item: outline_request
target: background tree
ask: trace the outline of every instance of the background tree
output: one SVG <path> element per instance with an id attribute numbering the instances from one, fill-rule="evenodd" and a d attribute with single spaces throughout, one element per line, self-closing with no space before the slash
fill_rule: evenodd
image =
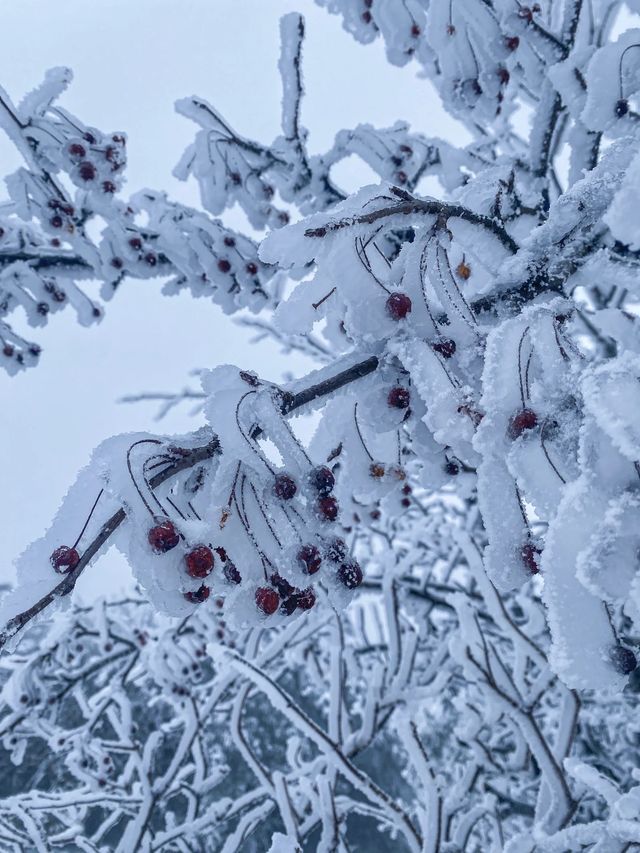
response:
<path id="1" fill-rule="evenodd" d="M 56 70 L 17 107 L 1 93 L 2 122 L 27 164 L 6 181 L 12 199 L 0 232 L 4 317 L 20 303 L 34 325 L 70 301 L 86 322 L 102 312 L 77 284 L 97 277 L 107 298 L 124 276 L 164 276 L 169 293 L 184 287 L 215 300 L 227 311 L 254 310 L 260 330 L 319 360 L 319 370 L 284 386 L 267 383 L 256 373 L 227 366 L 203 372 L 201 398 L 209 426 L 188 436 L 123 435 L 105 441 L 79 476 L 48 533 L 20 558 L 18 587 L 3 602 L 2 646 L 15 645 L 23 628 L 70 593 L 83 570 L 112 543 L 126 554 L 147 599 L 178 628 L 137 600 L 102 607 L 100 619 L 73 608 L 48 640 L 33 633 L 6 662 L 4 736 L 16 762 L 31 755 L 1 821 L 9 844 L 75 844 L 80 849 L 224 849 L 301 849 L 371 849 L 370 823 L 410 850 L 626 850 L 640 842 L 635 775 L 637 737 L 623 688 L 635 666 L 638 468 L 637 226 L 632 215 L 637 154 L 638 31 L 620 32 L 621 4 L 496 5 L 346 0 L 327 4 L 363 42 L 382 35 L 391 62 L 417 61 L 474 140 L 459 149 L 397 125 L 340 132 L 329 153 L 311 156 L 300 117 L 302 18 L 292 14 L 282 20 L 283 133 L 268 147 L 238 134 L 209 104 L 194 96 L 177 105 L 199 128 L 176 171 L 198 181 L 204 212 L 184 207 L 151 190 L 121 200 L 125 135 L 100 133 L 54 105 L 70 74 Z M 349 196 L 334 183 L 332 167 L 354 153 L 377 172 L 381 182 Z M 40 352 L 3 321 L 4 364 L 13 372 L 34 362 Z M 260 244 L 212 219 L 237 202 L 254 228 L 271 230 Z M 38 740 L 54 732 L 66 772 L 33 763 Z M 153 696 L 158 729 L 133 721 Z M 60 794 L 43 795 L 40 774 L 54 771 Z M 436 178 L 442 188 L 438 199 L 420 193 L 420 181 Z M 314 414 L 317 429 L 307 441 L 299 417 Z"/>

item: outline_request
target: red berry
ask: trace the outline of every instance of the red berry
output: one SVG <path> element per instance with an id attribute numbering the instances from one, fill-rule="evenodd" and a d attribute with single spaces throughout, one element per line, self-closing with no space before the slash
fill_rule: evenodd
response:
<path id="1" fill-rule="evenodd" d="M 509 71 L 505 67 L 500 67 L 497 72 L 499 80 L 502 86 L 508 84 L 510 77 Z"/>
<path id="2" fill-rule="evenodd" d="M 530 430 L 536 427 L 538 423 L 538 419 L 536 413 L 532 410 L 528 408 L 523 408 L 510 419 L 508 430 L 509 437 L 514 440 L 522 435 L 526 431 Z"/>
<path id="3" fill-rule="evenodd" d="M 122 259 L 118 257 L 114 257 L 111 261 L 111 265 L 116 269 L 120 269 L 123 267 L 123 263 Z"/>
<path id="4" fill-rule="evenodd" d="M 224 242 L 225 246 L 230 247 L 234 247 L 236 243 L 235 239 L 231 236 L 225 236 L 224 238 Z"/>
<path id="5" fill-rule="evenodd" d="M 334 562 L 343 562 L 347 556 L 348 550 L 348 546 L 344 539 L 337 537 L 328 541 L 325 546 L 325 554 L 328 559 Z"/>
<path id="6" fill-rule="evenodd" d="M 298 595 L 293 595 L 285 599 L 284 599 L 280 605 L 280 611 L 286 615 L 291 616 L 298 606 Z"/>
<path id="7" fill-rule="evenodd" d="M 219 270 L 224 273 L 228 273 L 231 269 L 231 264 L 226 258 L 222 258 L 218 260 L 217 266 Z"/>
<path id="8" fill-rule="evenodd" d="M 214 565 L 214 557 L 213 553 L 209 547 L 204 545 L 198 545 L 189 552 L 185 557 L 187 572 L 192 578 L 203 578 L 210 574 Z"/>
<path id="9" fill-rule="evenodd" d="M 390 294 L 386 301 L 386 307 L 389 314 L 394 320 L 404 319 L 412 309 L 412 303 L 410 298 L 405 294 L 401 292 L 395 292 Z"/>
<path id="10" fill-rule="evenodd" d="M 247 272 L 252 275 L 256 275 L 258 271 L 258 269 L 257 265 L 253 262 L 249 262 L 248 264 L 247 262 L 246 268 Z"/>
<path id="11" fill-rule="evenodd" d="M 317 512 L 320 517 L 331 522 L 335 521 L 338 515 L 339 508 L 337 500 L 332 496 L 327 496 L 319 499 L 316 505 Z"/>
<path id="12" fill-rule="evenodd" d="M 240 574 L 236 566 L 232 561 L 227 559 L 223 567 L 223 573 L 225 578 L 228 582 L 236 585 L 241 583 L 242 579 Z"/>
<path id="13" fill-rule="evenodd" d="M 459 465 L 455 461 L 451 460 L 447 460 L 444 467 L 445 472 L 450 476 L 456 476 L 459 472 Z"/>
<path id="14" fill-rule="evenodd" d="M 456 351 L 456 346 L 455 341 L 447 338 L 440 338 L 440 339 L 432 343 L 432 349 L 447 359 L 452 357 Z"/>
<path id="15" fill-rule="evenodd" d="M 291 500 L 295 495 L 297 491 L 297 487 L 294 479 L 285 473 L 276 475 L 274 483 L 274 492 L 277 497 L 283 500 Z"/>
<path id="16" fill-rule="evenodd" d="M 314 574 L 320 569 L 322 561 L 319 549 L 315 546 L 311 544 L 307 544 L 302 546 L 298 551 L 297 556 L 297 560 L 301 565 L 302 571 L 309 575 Z"/>
<path id="17" fill-rule="evenodd" d="M 622 98 L 617 100 L 614 109 L 616 117 L 620 118 L 625 116 L 629 110 L 629 105 L 627 99 Z"/>
<path id="18" fill-rule="evenodd" d="M 138 237 L 134 237 L 129 240 L 129 245 L 134 249 L 138 251 L 142 248 L 142 242 L 140 238 Z"/>
<path id="19" fill-rule="evenodd" d="M 372 19 L 372 14 L 368 11 L 364 11 L 366 12 L 363 12 L 361 17 L 364 23 L 370 23 Z"/>
<path id="20" fill-rule="evenodd" d="M 84 161 L 79 165 L 78 170 L 79 175 L 82 180 L 88 182 L 93 180 L 96 176 L 96 170 L 94 165 L 89 161 Z"/>
<path id="21" fill-rule="evenodd" d="M 413 24 L 411 28 L 411 35 L 415 38 L 417 38 L 421 33 L 421 29 L 417 24 Z"/>
<path id="22" fill-rule="evenodd" d="M 155 266 L 157 263 L 157 255 L 153 252 L 147 252 L 144 257 L 145 262 L 150 266 Z"/>
<path id="23" fill-rule="evenodd" d="M 102 184 L 102 188 L 105 193 L 112 194 L 116 192 L 116 188 L 115 184 L 111 181 L 106 180 Z"/>
<path id="24" fill-rule="evenodd" d="M 7 357 L 9 357 L 13 356 L 15 350 L 14 349 L 13 345 L 9 344 L 10 343 L 5 343 L 3 347 L 3 355 Z"/>
<path id="25" fill-rule="evenodd" d="M 75 548 L 71 548 L 67 546 L 60 546 L 50 555 L 50 560 L 53 567 L 59 574 L 65 574 L 74 569 L 80 561 L 80 556 Z"/>
<path id="26" fill-rule="evenodd" d="M 94 145 L 96 144 L 96 139 L 94 135 L 90 132 L 85 132 L 83 135 L 84 140 L 88 142 L 89 144 Z"/>
<path id="27" fill-rule="evenodd" d="M 74 158 L 83 159 L 86 155 L 86 150 L 84 146 L 79 143 L 73 143 L 69 146 L 68 151 L 69 155 Z"/>
<path id="28" fill-rule="evenodd" d="M 162 521 L 158 524 L 150 529 L 148 533 L 148 541 L 155 553 L 165 553 L 174 548 L 178 545 L 180 538 L 173 523 L 168 519 Z"/>
<path id="29" fill-rule="evenodd" d="M 201 603 L 208 599 L 210 595 L 210 588 L 203 584 L 198 590 L 194 591 L 188 591 L 184 593 L 185 599 L 191 603 Z"/>
<path id="30" fill-rule="evenodd" d="M 540 569 L 538 559 L 542 552 L 542 550 L 533 543 L 529 541 L 524 544 L 521 550 L 521 558 L 524 565 L 531 574 L 538 574 Z"/>
<path id="31" fill-rule="evenodd" d="M 620 645 L 616 645 L 611 648 L 609 654 L 610 659 L 616 670 L 623 675 L 629 675 L 637 668 L 637 660 L 633 652 L 629 649 Z"/>
<path id="32" fill-rule="evenodd" d="M 259 587 L 255 593 L 255 599 L 257 607 L 263 612 L 268 615 L 271 615 L 277 611 L 280 603 L 280 598 L 276 590 L 269 587 Z"/>
<path id="33" fill-rule="evenodd" d="M 294 586 L 290 584 L 288 580 L 275 571 L 271 576 L 270 579 L 271 584 L 276 588 L 281 597 L 286 598 L 292 596 L 295 591 Z"/>
<path id="34" fill-rule="evenodd" d="M 408 177 L 405 171 L 400 170 L 396 173 L 395 177 L 397 182 L 401 185 L 403 185 L 407 183 Z"/>
<path id="35" fill-rule="evenodd" d="M 514 51 L 518 48 L 519 44 L 519 37 L 515 36 L 505 37 L 505 44 L 508 50 Z"/>
<path id="36" fill-rule="evenodd" d="M 62 219 L 59 215 L 54 215 L 50 220 L 50 225 L 55 228 L 61 228 L 63 224 L 63 220 Z"/>
<path id="37" fill-rule="evenodd" d="M 312 587 L 309 587 L 297 594 L 297 604 L 300 609 L 305 610 L 310 610 L 316 604 L 316 596 Z"/>
<path id="38" fill-rule="evenodd" d="M 335 478 L 330 468 L 326 466 L 317 466 L 310 472 L 309 479 L 312 486 L 317 492 L 319 496 L 324 497 L 330 494 L 335 485 Z"/>
<path id="39" fill-rule="evenodd" d="M 355 589 L 362 583 L 363 577 L 362 571 L 357 561 L 353 560 L 350 560 L 340 565 L 337 574 L 338 580 L 348 589 Z"/>
<path id="40" fill-rule="evenodd" d="M 388 405 L 391 407 L 401 409 L 407 409 L 410 404 L 410 400 L 411 396 L 409 390 L 400 386 L 394 386 L 389 392 L 387 398 Z"/>

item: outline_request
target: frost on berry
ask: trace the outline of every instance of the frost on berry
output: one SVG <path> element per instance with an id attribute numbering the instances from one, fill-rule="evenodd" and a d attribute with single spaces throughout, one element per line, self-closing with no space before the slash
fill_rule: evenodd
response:
<path id="1" fill-rule="evenodd" d="M 80 555 L 76 549 L 66 546 L 60 546 L 53 551 L 50 558 L 51 564 L 58 573 L 64 574 L 74 569 L 80 561 Z"/>
<path id="2" fill-rule="evenodd" d="M 210 574 L 214 566 L 214 556 L 212 551 L 207 545 L 199 545 L 189 551 L 185 556 L 186 570 L 190 577 L 197 578 L 203 578 Z"/>
<path id="3" fill-rule="evenodd" d="M 255 600 L 257 608 L 265 614 L 268 615 L 272 615 L 277 611 L 280 604 L 280 597 L 275 589 L 268 587 L 259 587 L 255 593 Z"/>

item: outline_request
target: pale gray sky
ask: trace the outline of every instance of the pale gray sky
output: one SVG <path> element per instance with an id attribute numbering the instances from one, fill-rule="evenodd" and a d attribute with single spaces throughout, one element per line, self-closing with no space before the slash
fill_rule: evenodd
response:
<path id="1" fill-rule="evenodd" d="M 457 127 L 442 109 L 429 83 L 416 78 L 415 68 L 394 69 L 386 62 L 381 43 L 362 48 L 341 29 L 339 19 L 326 13 L 309 0 L 95 0 L 24 0 L 3 4 L 0 38 L 0 83 L 16 101 L 40 80 L 45 69 L 59 64 L 73 68 L 75 80 L 61 103 L 85 122 L 106 131 L 127 131 L 129 160 L 127 193 L 147 186 L 167 190 L 175 199 L 197 205 L 194 187 L 171 178 L 171 171 L 196 128 L 172 111 L 175 99 L 196 93 L 212 102 L 241 133 L 268 142 L 279 132 L 278 23 L 280 15 L 293 10 L 304 12 L 307 22 L 304 70 L 307 94 L 302 115 L 315 151 L 330 146 L 335 131 L 367 121 L 383 127 L 402 117 L 427 134 L 454 137 Z M 115 401 L 124 394 L 142 390 L 172 390 L 185 385 L 190 368 L 232 362 L 274 379 L 297 367 L 268 345 L 248 348 L 248 336 L 211 304 L 188 296 L 162 297 L 159 282 L 126 282 L 108 307 L 100 327 L 81 329 L 69 310 L 53 318 L 47 330 L 34 332 L 44 349 L 40 366 L 10 380 L 0 371 L 0 467 L 3 485 L 0 501 L 0 580 L 12 577 L 12 560 L 47 527 L 63 495 L 95 445 L 110 434 L 139 429 L 169 432 L 192 430 L 197 424 L 183 406 L 160 424 L 153 424 L 154 405 L 122 406 Z M 125 582 L 128 572 L 113 552 L 88 572 L 82 588 L 104 592 Z M 6 140 L 0 137 L 0 164 L 3 177 L 20 164 Z M 348 179 L 353 186 L 367 179 L 366 170 L 352 168 Z"/>

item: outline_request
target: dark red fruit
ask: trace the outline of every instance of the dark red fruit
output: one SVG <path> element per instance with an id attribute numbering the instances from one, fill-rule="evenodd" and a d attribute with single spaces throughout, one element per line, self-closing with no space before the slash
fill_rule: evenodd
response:
<path id="1" fill-rule="evenodd" d="M 526 542 L 521 549 L 521 559 L 526 569 L 532 574 L 538 574 L 540 570 L 539 565 L 539 558 L 542 553 L 541 549 L 531 542 Z"/>
<path id="2" fill-rule="evenodd" d="M 189 591 L 184 594 L 185 599 L 191 603 L 201 603 L 208 599 L 210 595 L 210 588 L 203 584 L 198 590 L 194 591 Z"/>
<path id="3" fill-rule="evenodd" d="M 280 604 L 280 598 L 276 590 L 269 587 L 259 587 L 255 593 L 255 599 L 257 607 L 263 612 L 268 615 L 271 615 L 276 612 Z"/>
<path id="4" fill-rule="evenodd" d="M 400 170 L 395 174 L 395 178 L 398 184 L 403 185 L 407 183 L 408 177 L 405 171 Z"/>
<path id="5" fill-rule="evenodd" d="M 209 547 L 205 545 L 198 545 L 189 552 L 185 557 L 185 561 L 187 568 L 187 573 L 194 578 L 204 578 L 212 571 L 215 559 L 213 553 Z"/>
<path id="6" fill-rule="evenodd" d="M 330 540 L 326 545 L 326 557 L 333 562 L 341 562 L 345 560 L 348 552 L 348 546 L 344 539 L 337 537 Z"/>
<path id="7" fill-rule="evenodd" d="M 274 492 L 277 497 L 283 500 L 291 500 L 295 495 L 297 491 L 297 487 L 294 479 L 285 473 L 276 475 L 274 483 Z"/>
<path id="8" fill-rule="evenodd" d="M 288 580 L 275 571 L 271 576 L 270 579 L 271 584 L 276 588 L 281 597 L 286 598 L 292 596 L 295 591 L 294 586 L 289 583 Z"/>
<path id="9" fill-rule="evenodd" d="M 224 273 L 228 273 L 231 269 L 231 263 L 226 259 L 220 258 L 217 265 L 219 270 Z"/>
<path id="10" fill-rule="evenodd" d="M 307 544 L 302 546 L 298 551 L 297 555 L 297 559 L 301 565 L 302 570 L 307 574 L 314 574 L 320 569 L 322 561 L 319 549 L 315 546 L 311 544 Z"/>
<path id="11" fill-rule="evenodd" d="M 86 155 L 86 150 L 84 146 L 79 143 L 73 143 L 69 146 L 68 151 L 71 157 L 83 159 Z"/>
<path id="12" fill-rule="evenodd" d="M 507 85 L 510 79 L 510 75 L 508 70 L 504 67 L 499 67 L 497 74 L 501 85 Z"/>
<path id="13" fill-rule="evenodd" d="M 123 265 L 123 261 L 120 257 L 115 257 L 111 259 L 111 266 L 115 268 L 116 269 L 122 269 Z"/>
<path id="14" fill-rule="evenodd" d="M 421 32 L 421 28 L 416 24 L 413 24 L 411 28 L 411 33 L 412 37 L 416 38 L 420 36 Z"/>
<path id="15" fill-rule="evenodd" d="M 3 355 L 7 357 L 9 357 L 13 356 L 15 350 L 12 344 L 5 343 L 3 347 Z"/>
<path id="16" fill-rule="evenodd" d="M 528 408 L 523 408 L 510 419 L 508 430 L 509 437 L 514 440 L 522 435 L 526 431 L 533 429 L 538 425 L 538 419 L 536 413 L 532 410 Z"/>
<path id="17" fill-rule="evenodd" d="M 61 228 L 63 224 L 63 220 L 62 219 L 59 215 L 54 215 L 50 220 L 50 225 L 55 228 Z"/>
<path id="18" fill-rule="evenodd" d="M 387 398 L 388 406 L 399 409 L 405 409 L 409 408 L 411 396 L 409 390 L 400 386 L 394 386 L 389 392 Z"/>
<path id="19" fill-rule="evenodd" d="M 225 236 L 224 239 L 224 244 L 229 247 L 234 247 L 236 242 L 234 238 L 231 236 Z"/>
<path id="20" fill-rule="evenodd" d="M 136 237 L 134 237 L 129 240 L 129 244 L 133 249 L 137 251 L 141 250 L 142 246 L 142 242 L 140 238 Z"/>
<path id="21" fill-rule="evenodd" d="M 372 14 L 368 11 L 366 11 L 362 13 L 361 17 L 364 23 L 370 23 L 372 19 Z"/>
<path id="22" fill-rule="evenodd" d="M 94 145 L 96 144 L 96 140 L 95 136 L 91 133 L 87 132 L 83 134 L 83 136 L 84 140 L 88 142 L 89 144 Z"/>
<path id="23" fill-rule="evenodd" d="M 629 649 L 621 645 L 616 645 L 611 648 L 609 654 L 610 659 L 616 671 L 623 675 L 630 675 L 637 667 L 637 660 L 633 652 Z"/>
<path id="24" fill-rule="evenodd" d="M 514 51 L 518 48 L 519 44 L 519 37 L 515 36 L 511 36 L 509 37 L 505 37 L 505 45 L 509 51 Z"/>
<path id="25" fill-rule="evenodd" d="M 459 465 L 455 461 L 451 460 L 447 460 L 444 467 L 445 473 L 450 476 L 456 476 L 459 472 Z"/>
<path id="26" fill-rule="evenodd" d="M 247 272 L 252 275 L 256 275 L 258 271 L 258 267 L 254 262 L 251 262 L 247 263 L 246 268 Z"/>
<path id="27" fill-rule="evenodd" d="M 174 548 L 178 545 L 180 538 L 173 523 L 169 520 L 164 520 L 149 530 L 148 535 L 148 541 L 155 553 L 165 553 Z"/>
<path id="28" fill-rule="evenodd" d="M 319 499 L 316 505 L 318 515 L 322 518 L 328 521 L 335 521 L 338 515 L 339 508 L 337 500 L 332 496 L 327 496 Z"/>
<path id="29" fill-rule="evenodd" d="M 60 546 L 51 554 L 50 559 L 52 565 L 56 572 L 61 574 L 65 574 L 74 569 L 80 561 L 80 556 L 75 548 L 71 548 L 67 546 Z"/>
<path id="30" fill-rule="evenodd" d="M 79 175 L 82 180 L 88 182 L 93 180 L 96 176 L 96 170 L 94 165 L 89 161 L 84 161 L 79 165 L 78 170 Z"/>
<path id="31" fill-rule="evenodd" d="M 628 113 L 629 109 L 628 101 L 622 97 L 621 99 L 617 100 L 615 106 L 615 115 L 619 118 L 624 117 Z"/>
<path id="32" fill-rule="evenodd" d="M 456 353 L 456 343 L 451 339 L 445 338 L 441 338 L 433 343 L 432 344 L 432 349 L 447 359 L 451 358 Z"/>
<path id="33" fill-rule="evenodd" d="M 298 606 L 298 595 L 292 595 L 281 602 L 280 607 L 280 611 L 286 615 L 290 616 L 294 613 Z"/>
<path id="34" fill-rule="evenodd" d="M 309 587 L 297 594 L 297 604 L 300 609 L 305 610 L 309 610 L 316 604 L 316 596 L 313 588 Z"/>
<path id="35" fill-rule="evenodd" d="M 145 254 L 144 259 L 147 264 L 154 267 L 157 263 L 157 255 L 153 252 L 149 252 Z"/>
<path id="36" fill-rule="evenodd" d="M 310 483 L 320 496 L 324 497 L 330 494 L 335 485 L 335 478 L 330 468 L 326 466 L 319 466 L 311 470 L 309 477 Z"/>
<path id="37" fill-rule="evenodd" d="M 106 180 L 102 184 L 102 188 L 104 193 L 112 194 L 116 192 L 116 185 L 111 181 Z"/>
<path id="38" fill-rule="evenodd" d="M 401 292 L 395 292 L 390 294 L 386 301 L 386 309 L 390 316 L 395 320 L 404 319 L 412 309 L 412 303 L 410 297 Z"/>
<path id="39" fill-rule="evenodd" d="M 242 580 L 241 576 L 237 568 L 233 562 L 229 560 L 227 560 L 224 565 L 223 569 L 223 573 L 226 580 L 230 583 L 236 584 L 240 584 Z"/>
<path id="40" fill-rule="evenodd" d="M 362 583 L 363 577 L 362 571 L 357 561 L 353 560 L 350 560 L 340 565 L 337 574 L 338 580 L 348 589 L 355 589 Z"/>

